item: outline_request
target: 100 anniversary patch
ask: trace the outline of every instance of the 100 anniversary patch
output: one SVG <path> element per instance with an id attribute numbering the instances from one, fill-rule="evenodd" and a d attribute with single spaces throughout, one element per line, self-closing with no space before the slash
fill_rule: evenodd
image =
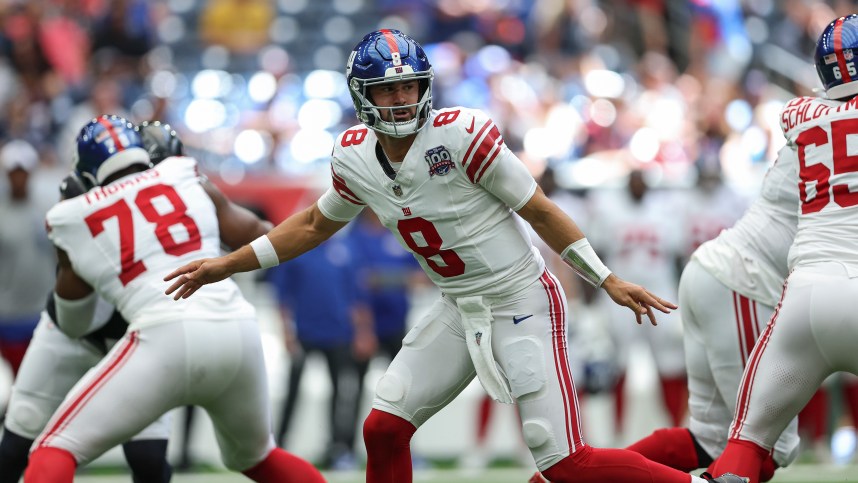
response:
<path id="1" fill-rule="evenodd" d="M 425 159 L 429 166 L 429 171 L 430 177 L 437 175 L 442 176 L 447 174 L 456 167 L 449 152 L 445 146 L 441 145 L 427 150 L 425 154 Z"/>

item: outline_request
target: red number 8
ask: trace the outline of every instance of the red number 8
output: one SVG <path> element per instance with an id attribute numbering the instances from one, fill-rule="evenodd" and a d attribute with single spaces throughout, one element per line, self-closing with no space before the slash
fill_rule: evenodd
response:
<path id="1" fill-rule="evenodd" d="M 397 227 L 408 247 L 415 253 L 423 257 L 429 267 L 444 278 L 462 275 L 465 270 L 465 262 L 451 249 L 441 249 L 442 239 L 435 226 L 429 221 L 420 217 L 397 221 Z M 417 233 L 421 234 L 427 245 L 419 246 L 413 236 Z M 429 257 L 439 256 L 445 265 L 442 265 Z"/>

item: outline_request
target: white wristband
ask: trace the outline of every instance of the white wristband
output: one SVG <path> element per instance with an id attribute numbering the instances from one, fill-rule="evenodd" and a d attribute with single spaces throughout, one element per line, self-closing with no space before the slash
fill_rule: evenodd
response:
<path id="1" fill-rule="evenodd" d="M 562 260 L 568 265 L 580 276 L 586 281 L 595 287 L 600 287 L 603 282 L 612 272 L 604 265 L 595 252 L 586 238 L 583 238 L 574 242 L 564 249 L 561 255 Z"/>
<path id="2" fill-rule="evenodd" d="M 267 235 L 262 235 L 249 244 L 253 250 L 262 269 L 273 267 L 280 263 L 279 258 L 273 245 Z"/>

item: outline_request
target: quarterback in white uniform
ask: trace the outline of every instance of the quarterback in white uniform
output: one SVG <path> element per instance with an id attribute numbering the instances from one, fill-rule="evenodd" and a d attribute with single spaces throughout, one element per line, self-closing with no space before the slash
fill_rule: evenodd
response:
<path id="1" fill-rule="evenodd" d="M 176 304 L 163 295 L 163 274 L 178 261 L 220 253 L 220 224 L 235 227 L 227 212 L 208 195 L 198 175 L 196 161 L 187 157 L 170 157 L 149 170 L 149 156 L 138 133 L 125 119 L 103 115 L 84 126 L 79 136 L 75 171 L 93 188 L 78 197 L 60 202 L 47 213 L 48 234 L 58 249 L 59 267 L 55 292 L 57 324 L 70 335 L 88 332 L 97 294 L 115 306 L 129 322 L 128 332 L 96 367 L 71 390 L 34 444 L 25 477 L 26 482 L 71 482 L 76 467 L 86 463 L 140 431 L 166 412 L 178 406 L 199 405 L 211 415 L 225 466 L 260 482 L 323 482 L 317 470 L 304 461 L 275 447 L 270 431 L 269 400 L 255 312 L 232 280 L 209 289 L 195 302 Z M 242 229 L 255 230 L 259 221 L 254 219 Z"/>
<path id="2" fill-rule="evenodd" d="M 234 273 L 268 267 L 302 254 L 336 232 L 368 205 L 416 258 L 443 294 L 424 318 L 406 335 L 402 348 L 378 384 L 372 410 L 363 427 L 368 456 L 366 480 L 370 483 L 411 482 L 410 440 L 417 428 L 459 394 L 476 375 L 493 399 L 518 405 L 525 440 L 539 468 L 553 481 L 631 481 L 688 482 L 700 479 L 652 462 L 630 451 L 595 449 L 584 444 L 566 347 L 566 299 L 554 276 L 545 267 L 514 210 L 557 252 L 592 283 L 606 289 L 617 302 L 633 309 L 639 318 L 676 307 L 613 275 L 601 263 L 576 225 L 541 192 L 523 164 L 507 148 L 497 126 L 481 111 L 463 108 L 431 110 L 431 66 L 419 44 L 399 31 L 383 29 L 366 35 L 351 54 L 346 73 L 358 116 L 363 123 L 344 132 L 335 143 L 331 166 L 333 185 L 315 204 L 285 220 L 268 234 L 226 257 L 199 260 L 178 268 L 166 277 L 177 280 L 167 290 L 179 301 Z"/>
<path id="3" fill-rule="evenodd" d="M 764 177 L 760 196 L 737 223 L 714 239 L 704 243 L 694 252 L 680 279 L 679 292 L 688 379 L 690 419 L 689 428 L 660 429 L 629 447 L 653 460 L 686 471 L 708 466 L 725 448 L 743 370 L 758 338 L 772 314 L 787 275 L 787 256 L 797 228 L 798 191 L 797 161 L 794 151 L 785 146 Z M 797 421 L 794 419 L 780 437 L 763 468 L 761 481 L 772 479 L 775 468 L 787 466 L 796 458 L 798 447 Z"/>
<path id="4" fill-rule="evenodd" d="M 858 295 L 858 201 L 858 160 L 855 140 L 858 129 L 858 85 L 854 53 L 858 46 L 858 14 L 832 20 L 819 38 L 815 58 L 817 71 L 826 90 L 827 98 L 802 97 L 789 101 L 779 118 L 789 153 L 783 161 L 792 161 L 800 180 L 792 186 L 799 198 L 797 232 L 788 257 L 789 274 L 778 306 L 748 359 L 739 390 L 736 408 L 726 448 L 714 467 L 714 472 L 741 470 L 756 483 L 760 468 L 783 431 L 828 376 L 837 371 L 858 372 L 858 360 L 855 356 L 858 333 L 854 303 Z"/>

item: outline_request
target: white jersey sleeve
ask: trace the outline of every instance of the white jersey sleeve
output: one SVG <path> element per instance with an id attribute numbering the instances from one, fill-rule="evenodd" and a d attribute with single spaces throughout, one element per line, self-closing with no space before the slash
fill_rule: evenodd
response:
<path id="1" fill-rule="evenodd" d="M 345 222 L 349 221 L 358 215 L 365 206 L 364 202 L 348 188 L 344 179 L 336 174 L 334 170 L 334 163 L 332 163 L 331 169 L 332 181 L 332 185 L 318 200 L 317 205 L 324 216 L 331 220 Z"/>
<path id="2" fill-rule="evenodd" d="M 798 179 L 797 168 L 798 162 L 792 149 L 784 146 L 764 177 L 759 198 L 755 200 L 740 220 L 732 227 L 724 231 L 716 238 L 703 244 L 692 255 L 706 270 L 727 287 L 747 297 L 773 307 L 780 298 L 783 281 L 788 276 L 787 257 L 796 233 L 798 220 Z"/>
<path id="3" fill-rule="evenodd" d="M 525 228 L 511 210 L 521 208 L 535 192 L 536 184 L 519 159 L 508 150 L 497 126 L 481 111 L 463 108 L 452 108 L 432 112 L 425 127 L 419 132 L 395 176 L 390 178 L 376 154 L 377 139 L 374 132 L 361 125 L 349 129 L 337 139 L 332 158 L 333 186 L 320 202 L 320 207 L 328 218 L 345 220 L 364 203 L 377 214 L 380 220 L 415 257 L 432 280 L 445 292 L 454 295 L 500 295 L 512 293 L 537 279 L 544 269 L 544 262 L 533 246 Z M 355 206 L 349 212 L 347 203 Z"/>
<path id="4" fill-rule="evenodd" d="M 174 157 L 163 161 L 155 168 L 124 177 L 108 185 L 96 188 L 78 197 L 61 202 L 49 211 L 46 220 L 51 240 L 68 254 L 74 271 L 120 311 L 129 322 L 132 329 L 147 325 L 191 319 L 220 320 L 254 316 L 254 311 L 231 280 L 205 286 L 192 298 L 175 301 L 163 293 L 169 284 L 162 278 L 179 266 L 199 258 L 219 256 L 220 252 L 220 238 L 216 211 L 213 203 L 199 182 L 195 160 L 187 157 Z"/>

